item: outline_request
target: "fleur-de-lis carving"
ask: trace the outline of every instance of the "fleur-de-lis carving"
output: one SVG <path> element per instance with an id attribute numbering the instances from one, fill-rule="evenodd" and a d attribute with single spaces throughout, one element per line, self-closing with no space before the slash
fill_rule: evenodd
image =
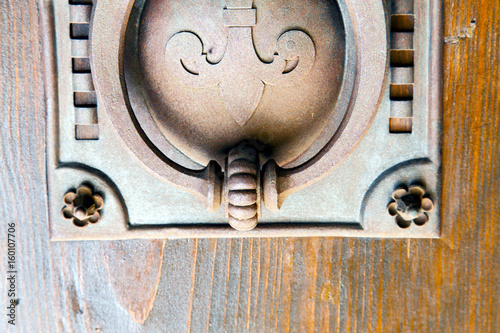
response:
<path id="1" fill-rule="evenodd" d="M 310 36 L 301 30 L 290 30 L 283 33 L 277 40 L 276 53 L 272 62 L 267 63 L 261 60 L 254 47 L 252 32 L 252 26 L 256 25 L 256 10 L 252 8 L 252 1 L 246 0 L 226 0 L 227 7 L 224 11 L 224 24 L 228 27 L 227 44 L 223 58 L 217 63 L 210 63 L 207 59 L 207 54 L 203 53 L 204 45 L 201 39 L 193 32 L 180 32 L 171 37 L 166 46 L 166 59 L 168 68 L 173 71 L 173 75 L 181 84 L 193 88 L 205 88 L 217 86 L 225 106 L 236 122 L 241 126 L 245 125 L 256 109 L 262 97 L 265 85 L 292 85 L 305 76 L 311 69 L 315 60 L 315 46 Z"/>

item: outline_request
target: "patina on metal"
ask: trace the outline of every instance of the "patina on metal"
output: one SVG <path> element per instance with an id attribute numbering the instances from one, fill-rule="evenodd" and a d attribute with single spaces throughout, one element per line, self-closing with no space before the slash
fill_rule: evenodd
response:
<path id="1" fill-rule="evenodd" d="M 422 183 L 433 197 L 440 195 L 439 166 L 440 68 L 441 4 L 439 0 L 372 2 L 354 0 L 290 1 L 241 0 L 200 1 L 167 0 L 100 0 L 93 5 L 59 0 L 44 0 L 53 4 L 53 21 L 47 16 L 47 27 L 54 26 L 55 40 L 46 39 L 46 57 L 57 57 L 57 68 L 47 60 L 47 70 L 55 71 L 56 89 L 47 91 L 60 103 L 49 116 L 54 146 L 49 152 L 51 198 L 80 182 L 88 182 L 107 195 L 106 219 L 83 235 L 56 221 L 52 230 L 55 239 L 165 237 L 198 237 L 336 235 L 408 237 L 439 237 L 439 210 L 425 211 L 429 221 L 419 229 L 397 227 L 385 211 L 388 199 L 400 183 Z M 189 195 L 193 195 L 206 207 L 206 212 Z M 72 170 L 77 175 L 69 182 L 65 181 Z M 121 207 L 121 213 L 108 207 Z"/>

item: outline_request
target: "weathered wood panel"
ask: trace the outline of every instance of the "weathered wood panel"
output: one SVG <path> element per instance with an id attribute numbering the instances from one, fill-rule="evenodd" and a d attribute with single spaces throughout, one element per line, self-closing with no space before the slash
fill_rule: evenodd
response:
<path id="1" fill-rule="evenodd" d="M 137 260 L 127 254 L 110 269 L 113 262 L 103 257 L 117 258 L 118 250 L 133 253 L 146 244 L 133 241 L 122 242 L 118 245 L 98 242 L 50 243 L 48 231 L 45 166 L 45 113 L 38 16 L 38 4 L 33 0 L 2 0 L 0 4 L 0 107 L 2 111 L 0 157 L 0 205 L 2 249 L 6 246 L 7 222 L 16 222 L 19 305 L 16 330 L 23 332 L 186 332 L 246 332 L 274 331 L 279 332 L 433 332 L 500 332 L 500 157 L 500 90 L 499 64 L 500 56 L 500 2 L 487 0 L 445 1 L 445 70 L 443 171 L 444 183 L 443 206 L 444 234 L 441 240 L 305 239 L 185 240 L 166 241 L 155 304 L 143 325 L 136 324 L 125 308 L 132 301 L 122 298 L 133 285 L 117 273 L 149 268 L 142 254 Z M 7 299 L 6 255 L 1 255 L 0 264 L 2 309 Z M 137 290 L 131 291 L 138 304 L 149 304 Z M 2 314 L 0 331 L 12 330 Z M 152 283 L 150 279 L 136 281 L 138 291 L 143 283 Z M 139 322 L 143 311 L 133 308 Z M 162 242 L 156 243 L 156 250 L 161 251 Z M 155 253 L 153 240 L 149 251 Z"/>

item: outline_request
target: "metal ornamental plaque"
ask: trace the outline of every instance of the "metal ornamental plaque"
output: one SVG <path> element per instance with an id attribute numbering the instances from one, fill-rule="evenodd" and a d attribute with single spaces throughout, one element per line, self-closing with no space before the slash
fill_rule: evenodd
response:
<path id="1" fill-rule="evenodd" d="M 372 237 L 435 238 L 440 236 L 440 184 L 442 13 L 440 0 L 389 1 L 331 0 L 270 1 L 262 0 L 45 0 L 41 2 L 48 119 L 48 183 L 51 239 L 55 240 L 210 237 L 335 236 Z"/>

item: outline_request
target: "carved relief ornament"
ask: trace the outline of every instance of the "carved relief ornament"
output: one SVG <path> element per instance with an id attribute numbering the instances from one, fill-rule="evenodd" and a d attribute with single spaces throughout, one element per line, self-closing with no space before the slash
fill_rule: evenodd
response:
<path id="1" fill-rule="evenodd" d="M 439 118 L 439 73 L 440 50 L 438 39 L 441 33 L 439 1 L 397 1 L 389 7 L 382 1 L 333 0 L 273 1 L 255 0 L 195 1 L 173 0 L 100 0 L 94 5 L 47 0 L 55 5 L 45 15 L 46 36 L 56 36 L 45 41 L 45 56 L 58 58 L 56 62 L 46 61 L 56 88 L 47 93 L 59 102 L 50 111 L 49 191 L 52 199 L 83 183 L 91 184 L 106 200 L 106 213 L 93 228 L 75 230 L 54 220 L 54 239 L 164 237 L 310 235 L 390 235 L 394 237 L 439 237 L 438 209 L 428 213 L 429 222 L 413 233 L 413 227 L 399 228 L 385 211 L 392 192 L 404 183 L 420 182 L 435 202 L 439 192 L 439 128 L 432 123 Z"/>

